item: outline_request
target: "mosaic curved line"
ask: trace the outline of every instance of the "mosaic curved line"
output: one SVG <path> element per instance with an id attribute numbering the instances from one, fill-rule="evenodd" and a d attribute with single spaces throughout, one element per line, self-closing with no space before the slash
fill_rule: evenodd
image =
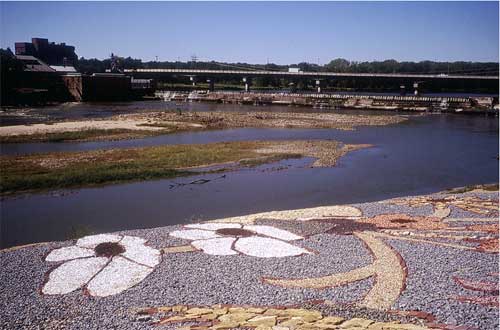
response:
<path id="1" fill-rule="evenodd" d="M 347 284 L 374 276 L 376 279 L 375 283 L 366 296 L 357 305 L 375 309 L 389 309 L 398 297 L 404 286 L 405 282 L 405 267 L 402 263 L 402 258 L 389 246 L 372 233 L 358 233 L 353 234 L 357 237 L 362 240 L 373 255 L 374 260 L 372 264 L 352 271 L 314 278 L 294 279 L 277 279 L 263 278 L 266 283 L 287 287 L 296 287 L 322 289 L 329 287 L 334 287 Z"/>

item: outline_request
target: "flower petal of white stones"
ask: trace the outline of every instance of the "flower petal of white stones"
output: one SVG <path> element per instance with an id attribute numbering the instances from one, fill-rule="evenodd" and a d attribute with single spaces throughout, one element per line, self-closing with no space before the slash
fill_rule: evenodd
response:
<path id="1" fill-rule="evenodd" d="M 79 259 L 69 261 L 61 265 L 52 271 L 47 282 L 42 289 L 42 293 L 51 295 L 60 294 L 65 294 L 73 291 L 79 288 L 89 281 L 107 262 L 108 258 L 96 257 Z"/>
<path id="2" fill-rule="evenodd" d="M 141 282 L 146 276 L 152 272 L 154 267 L 159 264 L 161 257 L 160 251 L 145 245 L 146 240 L 138 237 L 107 234 L 102 234 L 84 237 L 78 240 L 76 246 L 66 247 L 53 250 L 46 258 L 48 262 L 67 261 L 49 273 L 48 278 L 42 289 L 43 294 L 66 294 L 86 285 L 90 294 L 96 296 L 106 296 L 119 293 Z M 125 250 L 120 254 L 114 255 L 111 248 L 109 256 L 101 251 L 105 257 L 96 257 L 96 247 L 103 243 L 118 243 Z"/>
<path id="3" fill-rule="evenodd" d="M 123 256 L 131 260 L 140 264 L 145 265 L 149 267 L 154 267 L 159 264 L 160 260 L 160 252 L 155 249 L 145 245 L 146 240 L 136 237 L 128 236 L 124 236 L 120 243 L 125 248 L 125 252 L 121 254 Z"/>
<path id="4" fill-rule="evenodd" d="M 122 238 L 121 236 L 110 234 L 99 234 L 97 235 L 93 235 L 84 237 L 79 239 L 76 243 L 76 245 L 80 247 L 91 248 L 91 249 L 95 248 L 99 244 L 108 242 L 113 243 L 119 242 Z"/>
<path id="5" fill-rule="evenodd" d="M 238 239 L 235 244 L 235 249 L 240 252 L 247 255 L 257 257 L 265 258 L 280 257 L 295 256 L 303 254 L 308 254 L 312 253 L 304 249 L 276 239 L 252 236 Z"/>
<path id="6" fill-rule="evenodd" d="M 298 240 L 304 238 L 302 237 L 282 229 L 279 229 L 271 226 L 263 225 L 246 225 L 242 228 L 245 229 L 250 230 L 259 234 L 287 241 Z"/>
<path id="7" fill-rule="evenodd" d="M 88 283 L 87 288 L 90 295 L 95 296 L 103 297 L 117 294 L 141 282 L 147 275 L 151 273 L 153 269 L 148 267 L 137 264 L 119 256 L 113 258 L 111 262 Z"/>
<path id="8" fill-rule="evenodd" d="M 236 251 L 232 250 L 232 245 L 236 239 L 232 237 L 224 237 L 222 238 L 218 238 L 203 240 L 198 240 L 191 243 L 195 248 L 200 249 L 204 252 L 211 255 L 220 255 L 218 256 L 227 255 L 233 255 L 238 254 Z"/>
<path id="9" fill-rule="evenodd" d="M 56 262 L 80 258 L 93 256 L 95 255 L 94 251 L 90 249 L 73 246 L 64 247 L 51 251 L 47 256 L 45 260 L 51 262 Z"/>
<path id="10" fill-rule="evenodd" d="M 197 224 L 188 224 L 183 227 L 190 228 L 209 230 L 215 231 L 219 229 L 234 228 L 241 228 L 241 224 L 231 223 L 201 223 Z"/>
<path id="11" fill-rule="evenodd" d="M 183 239 L 194 240 L 217 238 L 221 237 L 221 236 L 212 231 L 196 229 L 191 229 L 187 230 L 180 230 L 171 232 L 170 235 L 171 236 Z"/>

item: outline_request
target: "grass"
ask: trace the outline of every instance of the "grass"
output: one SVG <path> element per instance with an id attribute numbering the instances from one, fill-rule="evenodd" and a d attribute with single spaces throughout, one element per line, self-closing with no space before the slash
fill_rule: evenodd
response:
<path id="1" fill-rule="evenodd" d="M 452 194 L 463 193 L 478 189 L 484 190 L 487 191 L 497 191 L 499 190 L 499 186 L 498 182 L 493 184 L 472 185 L 471 185 L 459 188 L 455 188 L 451 189 L 448 190 L 448 193 Z"/>
<path id="2" fill-rule="evenodd" d="M 152 131 L 151 133 L 155 135 L 166 134 L 177 133 L 187 131 L 193 131 L 199 129 L 205 129 L 204 127 L 190 126 L 183 126 L 175 123 L 165 122 L 156 122 L 154 123 L 149 123 L 139 124 L 136 126 L 143 127 L 149 127 L 162 128 L 165 130 L 157 131 Z M 156 133 L 159 132 L 161 133 Z"/>
<path id="3" fill-rule="evenodd" d="M 146 123 L 137 125 L 137 126 L 148 127 L 159 127 L 171 129 L 177 129 L 178 127 L 179 126 L 173 123 L 171 123 L 165 122 L 167 123 L 163 123 L 159 122 L 161 123 Z"/>
<path id="4" fill-rule="evenodd" d="M 18 143 L 41 142 L 54 142 L 77 141 L 93 141 L 101 139 L 114 140 L 140 138 L 164 134 L 169 131 L 136 130 L 120 129 L 87 129 L 73 132 L 43 133 L 9 136 L 0 136 L 0 143 Z"/>
<path id="5" fill-rule="evenodd" d="M 262 154 L 255 151 L 278 142 L 252 141 L 217 143 L 197 145 L 171 145 L 155 147 L 91 151 L 85 152 L 68 152 L 21 156 L 0 156 L 0 194 L 4 195 L 16 193 L 91 186 L 137 181 L 141 181 L 182 176 L 194 174 L 186 168 L 241 161 L 242 166 L 254 166 L 283 159 L 301 156 L 297 154 L 283 153 Z"/>
<path id="6" fill-rule="evenodd" d="M 94 234 L 94 231 L 89 227 L 85 225 L 75 224 L 77 225 L 72 225 L 68 233 L 66 234 L 65 239 L 68 240 L 78 239 L 82 237 Z"/>
<path id="7" fill-rule="evenodd" d="M 255 158 L 243 159 L 239 161 L 240 164 L 247 167 L 253 167 L 258 166 L 264 164 L 275 162 L 285 159 L 298 158 L 302 157 L 304 156 L 300 154 L 296 154 L 282 153 L 284 154 L 269 155 L 257 157 Z"/>

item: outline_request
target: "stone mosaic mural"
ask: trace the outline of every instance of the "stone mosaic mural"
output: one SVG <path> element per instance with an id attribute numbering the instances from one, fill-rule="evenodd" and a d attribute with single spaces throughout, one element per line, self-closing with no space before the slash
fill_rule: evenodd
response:
<path id="1" fill-rule="evenodd" d="M 170 276 L 182 282 L 184 277 L 176 277 L 175 268 L 194 269 L 184 275 L 199 284 L 218 287 L 218 281 L 225 283 L 224 275 L 200 272 L 199 265 L 222 267 L 237 265 L 247 273 L 238 285 L 245 285 L 248 291 L 232 292 L 230 285 L 219 290 L 228 290 L 229 301 L 206 300 L 227 305 L 202 304 L 186 306 L 181 300 L 171 305 L 143 306 L 147 312 L 139 313 L 136 319 L 147 319 L 152 326 L 193 330 L 244 328 L 255 328 L 259 330 L 330 329 L 476 329 L 458 315 L 443 317 L 435 307 L 418 306 L 419 297 L 425 292 L 425 277 L 431 280 L 430 284 L 448 288 L 438 299 L 444 299 L 462 313 L 470 306 L 477 306 L 485 316 L 482 324 L 492 325 L 492 315 L 498 315 L 498 275 L 490 261 L 498 259 L 498 194 L 485 193 L 444 194 L 411 197 L 358 205 L 328 206 L 297 210 L 275 211 L 150 230 L 149 234 L 143 236 L 144 230 L 121 234 L 102 234 L 83 237 L 69 245 L 52 249 L 45 254 L 44 262 L 50 266 L 40 287 L 41 296 L 54 297 L 82 292 L 83 296 L 110 297 L 136 292 L 135 287 L 173 288 Z M 312 303 L 331 309 L 372 311 L 367 315 L 412 316 L 411 323 L 389 321 L 379 322 L 380 318 L 349 318 L 302 308 L 303 304 Z M 278 290 L 279 295 L 262 304 L 249 304 L 256 299 L 252 286 L 259 290 Z M 287 293 L 294 294 L 301 292 L 305 299 L 296 306 L 277 303 L 278 297 L 286 297 Z M 183 286 L 192 301 L 206 299 L 195 295 L 199 288 Z M 340 303 L 335 293 L 347 293 L 348 299 Z M 161 273 L 170 273 L 161 283 Z M 443 263 L 436 262 L 443 254 L 445 258 Z M 152 234 L 153 245 L 146 238 Z M 348 257 L 336 258 L 335 253 Z M 194 263 L 182 264 L 183 259 Z M 463 254 L 467 259 L 458 262 Z M 435 265 L 427 269 L 425 263 Z"/>

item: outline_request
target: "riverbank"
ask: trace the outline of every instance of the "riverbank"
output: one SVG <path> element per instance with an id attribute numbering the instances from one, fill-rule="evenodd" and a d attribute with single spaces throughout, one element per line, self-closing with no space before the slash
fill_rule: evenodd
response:
<path id="1" fill-rule="evenodd" d="M 156 96 L 165 100 L 206 102 L 232 104 L 251 104 L 256 106 L 277 105 L 303 106 L 316 108 L 341 109 L 383 110 L 394 111 L 429 112 L 442 112 L 498 115 L 498 96 L 458 97 L 451 96 L 413 95 L 398 95 L 339 93 L 286 93 L 272 92 L 268 93 L 258 92 L 236 92 L 214 91 L 207 92 L 203 91 L 182 92 L 162 91 L 157 91 Z"/>
<path id="2" fill-rule="evenodd" d="M 326 128 L 346 130 L 351 130 L 361 126 L 381 126 L 399 123 L 408 119 L 404 116 L 394 115 L 356 115 L 321 113 L 256 112 L 217 111 L 201 112 L 160 111 L 156 112 L 124 114 L 101 120 L 65 121 L 46 124 L 0 126 L 0 143 L 53 142 L 75 141 L 73 142 L 115 140 L 140 138 L 178 132 L 219 129 L 252 127 L 253 128 Z"/>
<path id="3" fill-rule="evenodd" d="M 135 181 L 143 181 L 205 173 L 222 172 L 239 167 L 255 166 L 290 158 L 311 157 L 316 159 L 312 166 L 319 167 L 328 167 L 335 166 L 337 160 L 349 152 L 370 146 L 368 145 L 344 145 L 335 141 L 310 140 L 312 141 L 249 141 L 205 144 L 177 145 L 137 148 L 102 150 L 83 152 L 65 152 L 20 156 L 0 156 L 1 180 L 0 193 L 6 195 L 17 193 L 112 184 Z M 216 169 L 203 171 L 194 171 L 195 168 L 215 166 L 219 165 Z"/>
<path id="4" fill-rule="evenodd" d="M 382 126 L 400 123 L 408 119 L 404 116 L 396 115 L 354 115 L 320 112 L 316 113 L 312 112 L 295 113 L 289 112 L 257 111 L 247 112 L 212 111 L 208 112 L 189 112 L 185 113 L 179 112 L 162 112 L 142 114 L 133 114 L 126 116 L 138 120 L 144 120 L 148 121 L 148 126 L 155 127 L 161 127 L 165 124 L 178 121 L 188 123 L 201 125 L 207 128 L 241 128 L 245 127 L 262 128 L 303 128 L 307 129 L 318 128 L 325 128 L 347 130 L 353 130 L 357 127 L 362 126 Z"/>
<path id="5" fill-rule="evenodd" d="M 297 329 L 383 329 L 398 330 L 451 329 L 494 329 L 498 327 L 498 192 L 475 189 L 465 193 L 442 193 L 398 198 L 360 204 L 332 205 L 303 209 L 275 211 L 224 218 L 214 218 L 208 222 L 193 221 L 189 224 L 91 235 L 68 241 L 42 243 L 0 251 L 4 266 L 0 306 L 4 313 L 0 321 L 0 328 L 79 328 L 162 329 L 182 328 L 186 330 L 248 328 L 292 330 Z"/>

